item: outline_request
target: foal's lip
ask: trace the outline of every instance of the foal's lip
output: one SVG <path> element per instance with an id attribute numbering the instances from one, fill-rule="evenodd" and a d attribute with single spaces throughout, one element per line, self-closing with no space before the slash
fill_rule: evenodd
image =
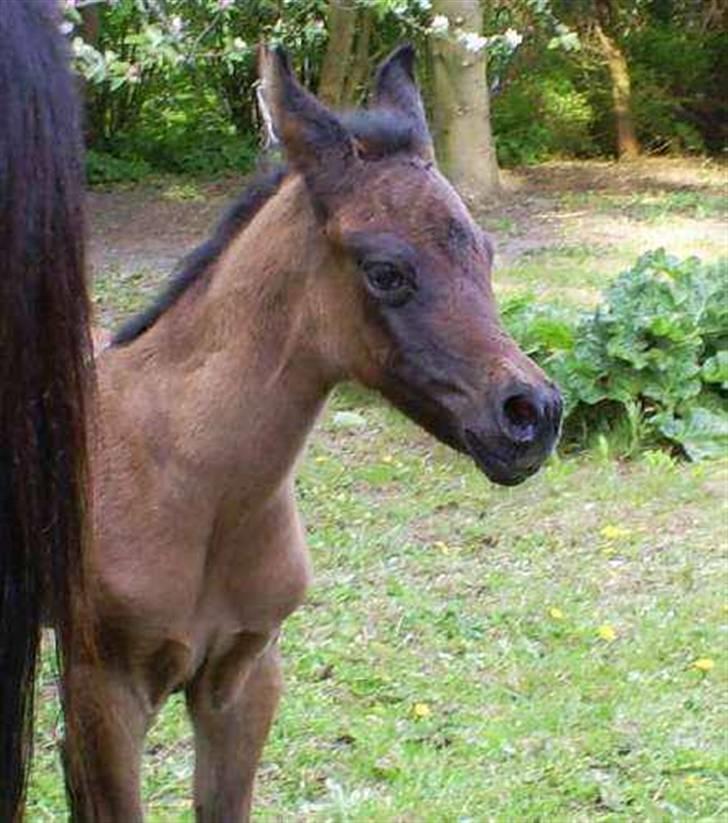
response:
<path id="1" fill-rule="evenodd" d="M 538 470 L 538 465 L 526 468 L 515 469 L 512 463 L 487 445 L 471 430 L 465 429 L 463 433 L 467 451 L 476 464 L 486 475 L 490 480 L 500 485 L 509 486 L 519 485 Z"/>

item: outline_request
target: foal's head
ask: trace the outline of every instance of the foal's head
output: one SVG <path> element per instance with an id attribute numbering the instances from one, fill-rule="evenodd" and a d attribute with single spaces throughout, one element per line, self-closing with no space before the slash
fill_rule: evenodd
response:
<path id="1" fill-rule="evenodd" d="M 316 288 L 327 317 L 340 372 L 378 390 L 442 441 L 470 455 L 491 480 L 512 486 L 537 471 L 557 440 L 561 414 L 560 392 L 510 338 L 500 324 L 491 286 L 492 246 L 455 191 L 434 165 L 431 140 L 413 73 L 413 50 L 407 46 L 398 49 L 378 70 L 373 102 L 368 111 L 342 118 L 329 111 L 297 83 L 282 52 L 264 51 L 261 56 L 262 92 L 271 114 L 273 128 L 285 147 L 292 168 L 303 176 L 333 264 L 322 269 Z"/>

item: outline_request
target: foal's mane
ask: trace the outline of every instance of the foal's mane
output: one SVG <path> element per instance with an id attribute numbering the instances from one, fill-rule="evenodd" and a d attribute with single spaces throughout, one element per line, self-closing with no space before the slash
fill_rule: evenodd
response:
<path id="1" fill-rule="evenodd" d="M 230 242 L 255 216 L 264 205 L 276 192 L 287 173 L 287 168 L 282 165 L 259 172 L 236 201 L 232 204 L 219 222 L 211 236 L 182 260 L 162 291 L 153 303 L 123 324 L 113 337 L 112 346 L 123 346 L 135 340 L 151 327 L 195 283 L 199 281 L 216 261 Z"/>
<path id="2" fill-rule="evenodd" d="M 125 322 L 112 338 L 112 346 L 123 346 L 132 342 L 153 326 L 166 311 L 172 307 L 189 288 L 203 278 L 233 239 L 249 224 L 260 210 L 276 193 L 290 169 L 282 164 L 260 171 L 224 215 L 210 237 L 182 260 L 162 291 L 152 304 Z M 339 117 L 358 144 L 364 156 L 373 159 L 413 150 L 417 137 L 408 122 L 384 109 L 356 110 Z"/>

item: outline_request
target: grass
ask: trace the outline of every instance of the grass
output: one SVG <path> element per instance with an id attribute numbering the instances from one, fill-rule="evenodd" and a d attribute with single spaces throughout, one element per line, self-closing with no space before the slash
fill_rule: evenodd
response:
<path id="1" fill-rule="evenodd" d="M 600 292 L 614 275 L 631 264 L 637 256 L 622 248 L 616 249 L 600 244 L 588 246 L 578 242 L 561 244 L 526 250 L 515 263 L 497 271 L 494 276 L 496 288 L 503 294 L 527 291 L 546 301 L 557 299 L 576 306 L 593 305 L 598 301 Z"/>
<path id="2" fill-rule="evenodd" d="M 103 270 L 96 278 L 94 284 L 93 304 L 99 326 L 113 326 L 117 318 L 131 316 L 149 304 L 161 285 L 165 278 L 159 274 L 145 269 L 124 273 L 115 268 Z"/>
<path id="3" fill-rule="evenodd" d="M 728 687 L 725 634 L 728 623 L 726 543 L 728 460 L 702 464 L 678 463 L 662 452 L 646 452 L 629 462 L 611 460 L 605 451 L 552 459 L 544 471 L 523 486 L 509 490 L 490 485 L 469 462 L 435 443 L 412 424 L 368 394 L 347 386 L 336 393 L 316 432 L 297 481 L 317 577 L 306 605 L 285 624 L 283 639 L 287 689 L 259 771 L 255 820 L 381 822 L 723 820 L 728 814 L 728 741 L 725 724 Z M 180 697 L 166 705 L 146 744 L 144 793 L 150 822 L 193 821 L 190 803 L 193 762 L 190 732 Z M 562 244 L 522 255 L 499 278 L 504 287 L 552 289 L 574 303 L 585 303 L 620 269 L 619 252 L 568 236 Z M 55 751 L 60 720 L 48 664 L 40 686 L 36 761 L 30 789 L 29 822 L 64 819 L 63 784 Z M 145 303 L 151 275 L 108 272 L 97 282 L 97 303 L 106 321 Z"/>
<path id="4" fill-rule="evenodd" d="M 546 300 L 558 300 L 577 306 L 595 304 L 608 282 L 620 272 L 631 267 L 636 259 L 648 249 L 662 247 L 679 257 L 697 255 L 707 261 L 726 255 L 726 233 L 723 220 L 728 212 L 728 200 L 724 187 L 713 181 L 712 191 L 692 190 L 639 190 L 638 185 L 629 191 L 569 190 L 559 193 L 553 201 L 543 200 L 544 221 L 552 228 L 543 234 L 543 244 L 523 247 L 515 257 L 506 253 L 506 261 L 496 269 L 494 276 L 497 289 L 504 294 L 527 290 Z M 527 241 L 534 229 L 538 235 L 539 217 L 530 214 L 518 224 L 512 219 L 489 216 L 485 224 L 500 240 L 500 246 L 508 250 L 509 243 Z"/>
<path id="5" fill-rule="evenodd" d="M 339 392 L 320 426 L 298 481 L 318 578 L 305 607 L 286 623 L 283 640 L 288 690 L 263 760 L 258 787 L 257 819 L 274 821 L 468 820 L 719 819 L 726 810 L 726 669 L 724 630 L 726 625 L 725 494 L 728 464 L 678 465 L 663 453 L 649 453 L 630 465 L 591 456 L 553 461 L 540 476 L 513 491 L 490 486 L 468 462 L 433 444 L 401 416 L 356 391 Z M 148 742 L 145 792 L 151 821 L 192 820 L 189 808 L 192 762 L 189 731 L 180 698 L 169 702 Z M 51 735 L 58 709 L 43 700 L 38 761 L 31 793 L 30 820 L 54 820 L 61 816 L 62 792 Z M 336 422 L 340 410 L 355 410 L 367 426 L 346 428 Z M 716 667 L 704 673 L 692 664 L 707 657 Z"/>
<path id="6" fill-rule="evenodd" d="M 712 217 L 725 217 L 728 212 L 728 196 L 724 193 L 715 193 L 689 189 L 664 191 L 621 193 L 587 192 L 570 192 L 562 196 L 563 207 L 587 207 L 603 214 L 619 213 L 635 221 L 657 222 L 676 215 L 700 220 Z"/>

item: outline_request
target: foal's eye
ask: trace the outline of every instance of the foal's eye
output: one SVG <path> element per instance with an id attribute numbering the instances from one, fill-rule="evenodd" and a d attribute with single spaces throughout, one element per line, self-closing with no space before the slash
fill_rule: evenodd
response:
<path id="1" fill-rule="evenodd" d="M 405 284 L 405 279 L 403 273 L 394 265 L 387 263 L 377 263 L 366 266 L 366 273 L 368 281 L 376 290 L 384 292 L 398 289 Z"/>
<path id="2" fill-rule="evenodd" d="M 375 296 L 383 298 L 389 302 L 400 303 L 408 298 L 412 290 L 412 282 L 405 271 L 393 263 L 381 261 L 369 261 L 362 265 L 368 287 Z"/>

